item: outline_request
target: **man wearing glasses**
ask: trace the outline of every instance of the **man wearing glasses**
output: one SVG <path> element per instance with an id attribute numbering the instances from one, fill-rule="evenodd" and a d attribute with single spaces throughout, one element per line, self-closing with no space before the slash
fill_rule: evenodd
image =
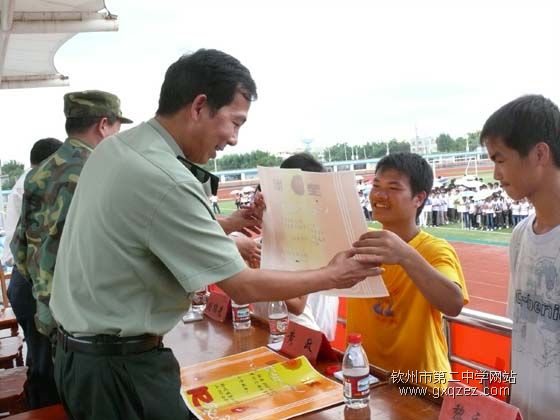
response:
<path id="1" fill-rule="evenodd" d="M 175 326 L 189 306 L 193 292 L 215 282 L 237 303 L 285 299 L 325 289 L 350 287 L 370 275 L 380 274 L 381 270 L 370 263 L 370 256 L 358 262 L 350 251 L 336 255 L 327 267 L 301 273 L 249 269 L 226 234 L 260 225 L 263 208 L 258 203 L 217 222 L 200 183 L 206 179 L 197 164 L 204 164 L 227 146 L 236 145 L 240 127 L 245 123 L 251 101 L 256 99 L 256 86 L 248 70 L 235 58 L 217 50 L 200 50 L 193 54 L 183 56 L 167 69 L 155 118 L 113 137 L 97 148 L 84 168 L 63 236 L 55 274 L 51 308 L 60 326 L 55 368 L 58 389 L 68 414 L 74 418 L 142 418 L 177 419 L 191 416 L 180 395 L 179 367 L 171 351 L 161 347 L 161 337 Z"/>

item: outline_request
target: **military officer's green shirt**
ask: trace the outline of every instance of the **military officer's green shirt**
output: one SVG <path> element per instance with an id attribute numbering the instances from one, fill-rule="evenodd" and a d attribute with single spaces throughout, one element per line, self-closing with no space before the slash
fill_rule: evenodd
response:
<path id="1" fill-rule="evenodd" d="M 97 146 L 85 166 L 69 213 L 58 256 L 50 305 L 55 318 L 70 334 L 109 334 L 131 336 L 147 333 L 161 335 L 173 328 L 189 306 L 192 293 L 203 286 L 221 281 L 247 268 L 233 241 L 229 239 L 215 219 L 201 184 L 176 157 L 183 154 L 170 134 L 153 118 L 148 122 L 109 138 Z"/>
<path id="2" fill-rule="evenodd" d="M 33 283 L 33 293 L 37 301 L 36 323 L 38 330 L 48 336 L 56 326 L 49 310 L 49 302 L 56 258 L 69 207 L 82 169 L 92 150 L 90 146 L 75 138 L 68 138 L 57 151 L 29 173 L 25 180 L 21 216 L 11 244 L 11 249 L 19 272 Z"/>

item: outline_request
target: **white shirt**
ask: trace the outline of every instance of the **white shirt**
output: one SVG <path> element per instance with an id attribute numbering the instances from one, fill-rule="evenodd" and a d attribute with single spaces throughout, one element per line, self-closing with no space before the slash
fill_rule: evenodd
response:
<path id="1" fill-rule="evenodd" d="M 508 302 L 508 316 L 513 320 L 512 343 L 512 371 L 516 373 L 516 383 L 512 385 L 511 403 L 520 408 L 525 420 L 541 420 L 556 419 L 560 410 L 560 402 L 558 398 L 560 394 L 560 225 L 546 233 L 536 236 L 532 227 L 536 216 L 532 215 L 518 224 L 513 233 L 510 248 L 510 269 L 511 277 Z"/>
<path id="2" fill-rule="evenodd" d="M 522 216 L 526 216 L 528 215 L 529 207 L 529 202 L 525 201 L 520 203 L 520 215 Z"/>
<path id="3" fill-rule="evenodd" d="M 1 259 L 3 264 L 13 265 L 13 257 L 10 248 L 10 243 L 12 239 L 20 217 L 22 204 L 22 200 L 24 192 L 24 181 L 31 168 L 29 168 L 23 172 L 16 182 L 8 198 L 5 228 L 6 237 L 5 235 L 3 254 Z"/>
<path id="4" fill-rule="evenodd" d="M 432 210 L 432 202 L 433 202 L 431 198 L 427 198 L 429 199 L 426 199 L 425 204 L 423 210 L 423 211 L 427 212 L 431 212 Z"/>
<path id="5" fill-rule="evenodd" d="M 448 197 L 444 196 L 443 196 L 441 197 L 440 198 L 440 211 L 447 211 L 448 209 Z"/>

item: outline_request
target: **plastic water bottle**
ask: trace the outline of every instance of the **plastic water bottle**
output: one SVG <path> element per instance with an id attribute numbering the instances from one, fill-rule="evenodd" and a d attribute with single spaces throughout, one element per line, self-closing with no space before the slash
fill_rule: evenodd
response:
<path id="1" fill-rule="evenodd" d="M 288 326 L 289 321 L 288 314 L 288 310 L 285 301 L 273 301 L 269 302 L 268 309 L 268 316 L 270 333 L 269 338 L 269 343 L 275 343 L 283 340 Z"/>
<path id="2" fill-rule="evenodd" d="M 249 304 L 237 304 L 232 299 L 231 303 L 232 307 L 232 311 L 233 325 L 235 330 L 243 330 L 251 328 L 251 320 L 250 315 Z"/>
<path id="3" fill-rule="evenodd" d="M 369 367 L 367 356 L 361 344 L 362 341 L 361 334 L 355 333 L 350 333 L 348 337 L 348 346 L 344 355 L 342 366 L 344 385 L 344 399 L 347 407 L 354 409 L 360 409 L 369 406 L 370 390 Z"/>
<path id="4" fill-rule="evenodd" d="M 192 310 L 199 313 L 203 313 L 206 307 L 208 299 L 208 295 L 209 295 L 207 287 L 204 287 L 204 288 L 197 290 L 194 294 L 191 305 L 192 306 Z"/>

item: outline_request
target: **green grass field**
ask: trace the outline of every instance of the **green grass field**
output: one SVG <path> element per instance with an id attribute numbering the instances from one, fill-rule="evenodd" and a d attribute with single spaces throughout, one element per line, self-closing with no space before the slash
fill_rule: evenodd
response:
<path id="1" fill-rule="evenodd" d="M 437 237 L 452 241 L 483 244 L 487 245 L 508 246 L 511 238 L 511 228 L 497 231 L 488 232 L 476 230 L 462 230 L 460 224 L 451 224 L 440 227 L 433 227 L 425 228 L 424 230 Z M 223 214 L 227 215 L 232 213 L 235 209 L 235 204 L 233 200 L 219 201 L 220 208 Z M 380 228 L 379 224 L 375 222 L 369 222 L 368 226 L 375 228 Z"/>

